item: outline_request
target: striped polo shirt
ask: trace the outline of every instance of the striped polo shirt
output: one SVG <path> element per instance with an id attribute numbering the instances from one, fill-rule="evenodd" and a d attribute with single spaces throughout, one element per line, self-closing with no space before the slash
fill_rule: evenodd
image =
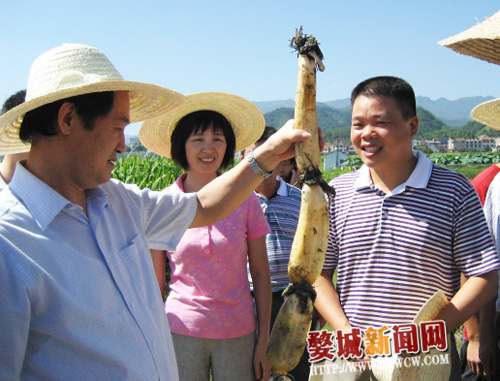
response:
<path id="1" fill-rule="evenodd" d="M 443 290 L 450 299 L 459 289 L 461 271 L 468 277 L 480 275 L 500 267 L 498 256 L 484 217 L 480 201 L 469 180 L 459 173 L 435 165 L 427 159 L 423 153 L 415 151 L 418 161 L 417 165 L 409 179 L 388 194 L 376 189 L 371 180 L 368 167 L 364 166 L 357 171 L 337 177 L 330 184 L 335 188 L 336 196 L 330 206 L 330 227 L 329 242 L 324 269 L 331 270 L 338 266 L 337 289 L 344 312 L 352 325 L 365 329 L 369 326 L 377 327 L 411 322 L 423 303 L 439 289 Z"/>
<path id="2" fill-rule="evenodd" d="M 263 210 L 271 232 L 266 235 L 266 245 L 271 277 L 272 292 L 282 291 L 287 287 L 290 282 L 288 275 L 288 266 L 291 248 L 297 225 L 300 210 L 301 200 L 301 190 L 285 182 L 278 176 L 280 182 L 280 186 L 275 196 L 269 199 L 257 193 L 256 194 Z"/>

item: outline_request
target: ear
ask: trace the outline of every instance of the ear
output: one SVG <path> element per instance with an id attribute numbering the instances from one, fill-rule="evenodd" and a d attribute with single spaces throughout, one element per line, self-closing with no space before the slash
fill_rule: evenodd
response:
<path id="1" fill-rule="evenodd" d="M 411 136 L 414 137 L 415 137 L 418 131 L 418 126 L 419 120 L 417 116 L 413 116 L 409 121 L 410 122 L 410 126 Z"/>
<path id="2" fill-rule="evenodd" d="M 58 128 L 60 132 L 64 135 L 69 135 L 74 127 L 76 121 L 80 118 L 76 111 L 74 104 L 69 102 L 64 102 L 59 109 L 57 123 L 58 121 Z"/>

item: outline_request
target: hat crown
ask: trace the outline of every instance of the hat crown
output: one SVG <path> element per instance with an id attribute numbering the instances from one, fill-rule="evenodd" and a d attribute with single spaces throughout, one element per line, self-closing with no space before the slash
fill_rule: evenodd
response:
<path id="1" fill-rule="evenodd" d="M 64 44 L 61 46 L 50 50 L 44 53 L 37 58 L 32 65 L 28 81 L 26 96 L 26 101 L 62 90 L 81 87 L 94 83 L 114 81 L 123 81 L 123 78 L 106 56 L 99 49 L 89 46 L 81 44 Z"/>

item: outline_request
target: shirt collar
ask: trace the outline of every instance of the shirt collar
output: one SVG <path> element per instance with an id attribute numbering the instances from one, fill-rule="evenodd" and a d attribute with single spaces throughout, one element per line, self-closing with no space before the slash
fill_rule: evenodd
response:
<path id="1" fill-rule="evenodd" d="M 183 173 L 175 180 L 174 184 L 180 191 L 184 192 L 183 182 L 186 177 L 187 177 L 187 173 Z"/>
<path id="2" fill-rule="evenodd" d="M 401 184 L 394 189 L 390 194 L 396 194 L 401 192 L 408 186 L 415 188 L 426 188 L 432 172 L 432 163 L 421 151 L 415 150 L 413 152 L 414 156 L 418 158 L 417 164 L 407 181 Z M 369 187 L 373 185 L 370 174 L 369 169 L 365 164 L 360 168 L 358 177 L 353 185 L 355 189 Z"/>
<path id="3" fill-rule="evenodd" d="M 287 197 L 289 194 L 289 190 L 286 182 L 279 176 L 277 176 L 278 181 L 279 179 L 280 185 L 276 193 L 278 194 L 276 195 Z"/>
<path id="4" fill-rule="evenodd" d="M 66 207 L 75 207 L 76 205 L 72 203 L 48 185 L 28 171 L 21 162 L 17 162 L 16 169 L 13 178 L 9 186 L 11 192 L 19 198 L 33 217 L 42 230 L 46 229 L 57 215 Z M 85 192 L 89 200 L 100 200 L 101 205 L 107 204 L 107 193 L 98 188 Z"/>

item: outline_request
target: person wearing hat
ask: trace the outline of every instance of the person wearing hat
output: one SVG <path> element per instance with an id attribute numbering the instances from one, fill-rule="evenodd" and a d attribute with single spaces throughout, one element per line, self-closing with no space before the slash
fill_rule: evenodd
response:
<path id="1" fill-rule="evenodd" d="M 15 169 L 16 164 L 19 160 L 23 160 L 27 158 L 28 154 L 27 150 L 30 148 L 26 146 L 26 150 L 27 151 L 13 154 L 6 153 L 3 158 L 2 162 L 0 164 L 0 190 L 7 186 L 7 185 L 11 180 L 13 176 Z M 25 98 L 26 90 L 20 90 L 9 97 L 4 103 L 2 107 L 2 115 L 11 109 L 23 103 Z"/>
<path id="2" fill-rule="evenodd" d="M 351 333 L 354 327 L 362 330 L 411 323 L 422 305 L 438 290 L 442 290 L 450 302 L 435 318 L 445 322 L 447 332 L 451 333 L 495 295 L 497 291 L 497 270 L 500 264 L 478 197 L 468 179 L 459 173 L 438 166 L 429 161 L 422 152 L 412 150 L 412 141 L 418 130 L 415 95 L 411 85 L 401 78 L 382 76 L 370 78 L 358 84 L 351 93 L 352 113 L 351 138 L 354 147 L 364 164 L 359 170 L 333 179 L 330 184 L 335 190 L 335 196 L 330 199 L 330 225 L 329 242 L 323 270 L 315 285 L 317 296 L 315 305 L 321 315 L 335 331 L 342 330 L 344 334 Z M 309 380 L 353 380 L 373 376 L 370 371 L 353 368 L 351 373 L 311 376 Z M 450 344 L 451 380 L 461 378 L 457 351 L 452 340 Z M 461 272 L 469 279 L 460 287 Z M 337 274 L 335 287 L 332 280 L 335 269 Z"/>
<path id="3" fill-rule="evenodd" d="M 182 104 L 185 99 L 182 95 L 162 87 L 124 80 L 105 55 L 98 49 L 82 44 L 65 44 L 39 55 L 31 67 L 25 102 L 0 117 L 0 152 L 21 152 L 29 142 L 31 147 L 28 159 L 18 163 L 11 183 L 0 194 L 0 287 L 3 296 L 0 312 L 0 379 L 143 380 L 179 380 L 171 336 L 159 293 L 148 246 L 173 250 L 187 228 L 209 225 L 229 214 L 248 198 L 268 170 L 293 154 L 293 142 L 307 139 L 310 135 L 292 129 L 293 122 L 288 123 L 273 140 L 255 150 L 253 160 L 243 161 L 195 193 L 155 192 L 109 179 L 118 154 L 125 152 L 124 128 L 130 123 L 158 116 Z"/>
<path id="4" fill-rule="evenodd" d="M 492 300 L 490 308 L 483 308 L 478 316 L 468 321 L 463 332 L 467 335 L 463 345 L 464 359 L 468 361 L 464 365 L 463 379 L 479 379 L 483 376 L 490 376 L 494 379 L 500 379 L 500 269 L 499 272 L 499 288 L 497 296 Z M 484 211 L 488 225 L 493 236 L 500 259 L 500 240 L 498 219 L 500 215 L 500 178 L 499 174 L 500 168 L 498 164 L 493 164 L 475 177 L 472 181 L 484 206 Z M 494 129 L 500 129 L 499 108 L 500 100 L 496 99 L 476 106 L 470 114 L 473 119 Z M 472 342 L 474 350 L 470 350 Z"/>
<path id="5" fill-rule="evenodd" d="M 491 377 L 500 380 L 500 282 L 499 284 L 499 292 L 496 299 L 496 317 L 494 299 L 480 310 L 478 316 L 474 316 L 464 324 L 464 338 L 461 349 L 462 365 L 462 380 L 482 380 Z M 439 44 L 455 51 L 493 64 L 500 65 L 500 11 L 489 17 L 466 30 L 439 42 Z M 490 192 L 490 187 L 500 170 L 499 164 L 493 164 L 474 178 L 472 182 L 483 204 L 488 223 L 496 242 L 497 249 L 499 249 L 495 218 L 497 214 L 493 209 L 497 207 L 495 198 L 500 196 L 495 185 Z M 500 112 L 498 99 L 477 106 L 471 113 L 472 118 L 495 129 L 500 129 Z"/>
<path id="6" fill-rule="evenodd" d="M 255 194 L 251 194 L 234 212 L 212 225 L 190 229 L 185 233 L 175 249 L 167 251 L 155 250 L 155 245 L 150 246 L 157 273 L 165 274 L 166 258 L 171 268 L 169 292 L 164 306 L 172 333 L 180 379 L 197 381 L 207 379 L 210 372 L 214 381 L 232 379 L 243 380 L 268 379 L 270 372 L 266 351 L 269 338 L 269 326 L 271 295 L 270 277 L 264 236 L 270 231 Z M 167 189 L 177 193 L 196 192 L 221 175 L 221 171 L 232 165 L 235 152 L 257 140 L 265 126 L 264 116 L 254 104 L 236 95 L 217 92 L 205 92 L 186 96 L 186 102 L 171 112 L 144 122 L 139 132 L 141 143 L 154 153 L 173 159 L 176 164 L 186 171 Z M 255 287 L 255 309 L 247 276 L 247 261 Z M 161 289 L 165 284 L 164 275 L 159 281 Z M 255 310 L 257 318 L 258 334 L 256 343 L 256 328 Z"/>

